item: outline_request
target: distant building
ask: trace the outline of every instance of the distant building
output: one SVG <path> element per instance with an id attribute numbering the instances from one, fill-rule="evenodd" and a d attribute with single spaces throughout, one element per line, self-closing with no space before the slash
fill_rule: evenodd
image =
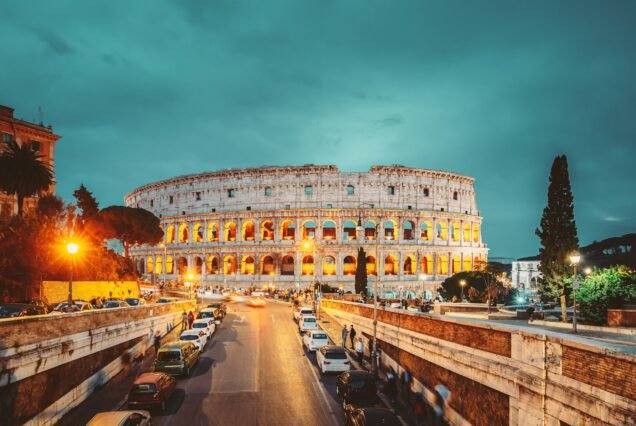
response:
<path id="1" fill-rule="evenodd" d="M 512 271 L 511 273 L 512 287 L 530 294 L 535 294 L 538 292 L 539 282 L 542 276 L 538 268 L 540 263 L 540 260 L 520 260 L 512 262 Z"/>
<path id="2" fill-rule="evenodd" d="M 61 137 L 54 134 L 51 126 L 46 127 L 42 124 L 37 124 L 14 118 L 14 109 L 6 106 L 0 105 L 0 150 L 4 150 L 5 145 L 12 141 L 16 141 L 19 145 L 28 144 L 36 151 L 40 152 L 45 162 L 49 164 L 54 172 L 54 155 L 55 143 Z M 17 197 L 0 191 L 0 216 L 8 216 L 17 213 Z M 37 196 L 26 198 L 24 204 L 25 211 L 34 208 L 37 201 Z M 55 181 L 50 186 L 43 194 L 55 193 Z"/>

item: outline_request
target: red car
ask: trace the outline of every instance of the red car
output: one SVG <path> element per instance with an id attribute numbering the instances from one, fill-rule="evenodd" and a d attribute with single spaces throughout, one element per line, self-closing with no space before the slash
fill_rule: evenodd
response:
<path id="1" fill-rule="evenodd" d="M 165 411 L 167 402 L 176 388 L 176 379 L 168 374 L 159 372 L 142 373 L 134 382 L 128 396 L 128 405 L 129 409 L 134 409 L 138 407 L 159 407 L 161 411 Z"/>

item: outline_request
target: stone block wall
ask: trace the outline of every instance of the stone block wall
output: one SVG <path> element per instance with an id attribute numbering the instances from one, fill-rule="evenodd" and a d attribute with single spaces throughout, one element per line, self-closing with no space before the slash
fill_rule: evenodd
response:
<path id="1" fill-rule="evenodd" d="M 139 297 L 140 293 L 139 284 L 135 281 L 74 281 L 72 286 L 73 288 L 73 298 L 77 300 L 84 300 L 88 301 L 95 297 L 114 298 Z M 68 297 L 68 282 L 64 281 L 44 281 L 42 285 L 42 296 L 50 303 L 65 301 Z"/>

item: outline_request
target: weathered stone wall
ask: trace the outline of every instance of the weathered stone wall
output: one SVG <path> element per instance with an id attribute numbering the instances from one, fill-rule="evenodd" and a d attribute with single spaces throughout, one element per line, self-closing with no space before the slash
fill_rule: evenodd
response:
<path id="1" fill-rule="evenodd" d="M 636 327 L 636 308 L 629 309 L 608 309 L 607 316 L 608 314 L 608 325 L 611 327 Z"/>
<path id="2" fill-rule="evenodd" d="M 96 297 L 115 298 L 139 297 L 140 293 L 138 282 L 134 281 L 73 281 L 73 298 L 76 300 L 83 300 L 88 301 Z M 68 299 L 68 282 L 64 281 L 44 281 L 42 285 L 42 294 L 49 303 L 60 302 Z"/>

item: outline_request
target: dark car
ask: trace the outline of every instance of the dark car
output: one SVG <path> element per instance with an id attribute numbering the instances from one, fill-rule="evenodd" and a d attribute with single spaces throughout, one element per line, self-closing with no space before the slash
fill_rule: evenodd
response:
<path id="1" fill-rule="evenodd" d="M 139 407 L 147 408 L 158 407 L 161 411 L 165 411 L 167 402 L 173 393 L 176 387 L 176 382 L 175 378 L 165 373 L 153 372 L 142 374 L 136 378 L 128 395 L 128 409 L 135 409 Z"/>
<path id="2" fill-rule="evenodd" d="M 402 424 L 396 415 L 391 409 L 376 407 L 360 408 L 356 408 L 351 405 L 348 405 L 345 410 L 345 426 L 370 426 L 368 425 L 399 426 Z"/>
<path id="3" fill-rule="evenodd" d="M 53 308 L 48 306 L 49 305 L 42 300 L 38 299 L 30 299 L 26 300 L 21 300 L 16 302 L 16 303 L 21 304 L 33 305 L 38 306 L 44 308 L 45 312 L 46 313 L 50 312 Z"/>
<path id="4" fill-rule="evenodd" d="M 44 307 L 35 305 L 18 303 L 12 303 L 8 304 L 4 304 L 0 305 L 0 318 L 12 318 L 28 316 L 37 315 L 43 315 L 47 313 Z"/>
<path id="5" fill-rule="evenodd" d="M 118 308 L 126 307 L 130 307 L 130 306 L 126 301 L 120 300 L 110 300 L 103 303 L 103 309 Z"/>
<path id="6" fill-rule="evenodd" d="M 173 375 L 180 375 L 189 376 L 193 367 L 199 360 L 200 352 L 197 346 L 190 342 L 181 341 L 168 343 L 162 346 L 157 353 L 154 365 L 154 372 L 164 372 Z"/>
<path id="7" fill-rule="evenodd" d="M 125 301 L 126 302 L 131 306 L 137 306 L 146 305 L 146 300 L 143 298 L 126 298 Z"/>
<path id="8" fill-rule="evenodd" d="M 356 407 L 365 406 L 369 406 L 378 403 L 379 399 L 377 394 L 376 379 L 374 375 L 366 371 L 357 370 L 353 370 L 342 373 L 338 376 L 336 386 L 336 393 L 342 400 L 343 404 L 343 408 L 350 404 Z"/>
<path id="9" fill-rule="evenodd" d="M 221 315 L 221 319 L 223 319 L 227 314 L 227 305 L 224 303 L 219 302 L 217 303 L 212 303 L 207 305 L 207 308 L 217 309 L 219 310 Z"/>

